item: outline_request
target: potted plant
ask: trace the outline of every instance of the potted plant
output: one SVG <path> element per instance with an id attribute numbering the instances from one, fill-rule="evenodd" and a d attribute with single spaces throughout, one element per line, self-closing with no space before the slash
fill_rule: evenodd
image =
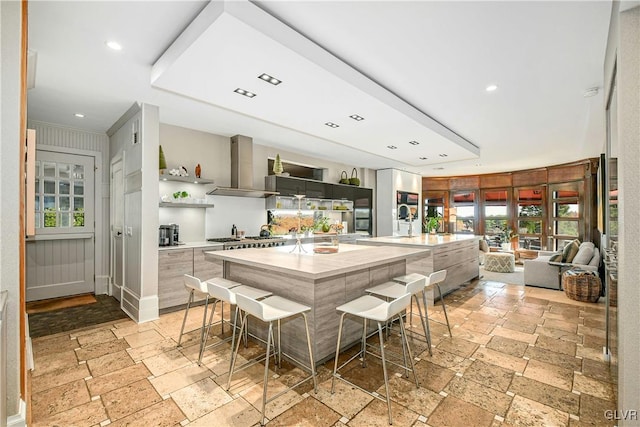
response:
<path id="1" fill-rule="evenodd" d="M 424 222 L 423 227 L 425 232 L 432 234 L 435 234 L 439 226 L 439 216 L 435 216 L 433 217 L 427 217 Z"/>
<path id="2" fill-rule="evenodd" d="M 514 230 L 510 228 L 506 228 L 504 232 L 502 240 L 503 242 L 503 250 L 517 249 L 518 243 L 518 234 L 514 232 Z"/>
<path id="3" fill-rule="evenodd" d="M 277 154 L 273 164 L 273 171 L 275 175 L 281 175 L 283 172 L 283 167 L 279 154 Z"/>
<path id="4" fill-rule="evenodd" d="M 324 216 L 317 219 L 314 224 L 314 228 L 325 233 L 327 233 L 331 230 L 331 226 L 330 219 L 329 217 L 324 217 Z"/>

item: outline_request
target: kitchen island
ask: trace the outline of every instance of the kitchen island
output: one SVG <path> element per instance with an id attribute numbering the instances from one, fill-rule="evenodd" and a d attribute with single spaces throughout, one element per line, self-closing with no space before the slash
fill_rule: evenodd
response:
<path id="1" fill-rule="evenodd" d="M 381 247 L 341 244 L 337 254 L 313 254 L 313 245 L 304 245 L 305 252 L 291 252 L 292 246 L 258 249 L 245 249 L 233 251 L 218 251 L 205 253 L 205 259 L 213 261 L 223 261 L 225 278 L 272 292 L 276 295 L 288 298 L 311 307 L 312 311 L 309 315 L 309 325 L 315 360 L 318 365 L 334 355 L 340 317 L 334 308 L 363 294 L 365 289 L 405 274 L 407 262 L 415 258 L 423 258 L 428 249 L 413 247 Z M 299 319 L 291 319 L 282 322 L 282 349 L 299 360 L 306 360 L 307 354 L 303 322 Z M 359 340 L 361 333 L 361 323 L 349 319 L 345 324 L 343 343 L 347 346 Z M 252 332 L 262 338 L 266 338 L 266 329 L 256 321 L 250 323 Z"/>
<path id="2" fill-rule="evenodd" d="M 398 236 L 376 237 L 356 241 L 360 245 L 387 247 L 424 248 L 429 250 L 428 255 L 407 261 L 407 273 L 418 273 L 427 275 L 435 271 L 447 269 L 447 276 L 441 287 L 443 294 L 447 294 L 457 289 L 463 284 L 479 276 L 479 236 L 467 234 L 421 234 L 413 236 Z M 431 293 L 428 297 L 430 304 L 434 301 Z"/>

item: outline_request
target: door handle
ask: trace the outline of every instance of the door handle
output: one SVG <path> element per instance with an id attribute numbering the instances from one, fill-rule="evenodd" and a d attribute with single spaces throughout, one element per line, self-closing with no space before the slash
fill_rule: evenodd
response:
<path id="1" fill-rule="evenodd" d="M 121 236 L 122 234 L 121 230 L 120 232 L 119 230 L 116 234 L 116 236 Z"/>

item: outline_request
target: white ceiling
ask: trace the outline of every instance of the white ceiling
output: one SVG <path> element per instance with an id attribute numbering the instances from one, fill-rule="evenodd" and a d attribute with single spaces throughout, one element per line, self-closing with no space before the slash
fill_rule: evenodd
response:
<path id="1" fill-rule="evenodd" d="M 428 176 L 473 174 L 532 168 L 598 156 L 604 144 L 603 91 L 587 99 L 582 94 L 589 88 L 603 86 L 603 66 L 611 3 L 607 1 L 567 2 L 502 2 L 300 1 L 215 3 L 176 1 L 110 2 L 29 2 L 29 49 L 37 53 L 36 86 L 28 92 L 28 118 L 104 133 L 135 101 L 159 105 L 161 122 L 224 135 L 250 135 L 258 143 L 367 168 L 401 168 Z M 256 78 L 263 71 L 284 81 L 276 87 Z M 105 40 L 117 40 L 124 48 L 118 52 L 106 48 Z M 257 93 L 252 100 L 232 92 L 238 87 Z M 494 93 L 483 90 L 492 82 L 499 86 Z M 366 118 L 359 122 L 347 117 L 353 113 Z M 323 124 L 330 121 L 341 126 L 334 129 Z M 83 120 L 73 116 L 77 111 L 86 114 Z"/>

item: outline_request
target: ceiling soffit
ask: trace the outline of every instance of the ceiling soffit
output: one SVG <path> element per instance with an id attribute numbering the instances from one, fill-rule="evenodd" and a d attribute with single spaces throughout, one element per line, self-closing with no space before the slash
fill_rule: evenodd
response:
<path id="1" fill-rule="evenodd" d="M 214 105 L 293 130 L 417 167 L 478 158 L 481 151 L 478 147 L 455 133 L 253 4 L 248 2 L 211 2 L 183 32 L 156 62 L 152 68 L 151 83 L 153 87 Z M 283 81 L 278 85 L 273 85 L 257 78 L 264 72 Z M 257 94 L 252 99 L 233 92 L 238 88 Z M 349 117 L 355 114 L 365 118 L 359 122 Z M 327 127 L 326 122 L 336 123 L 339 127 Z"/>

